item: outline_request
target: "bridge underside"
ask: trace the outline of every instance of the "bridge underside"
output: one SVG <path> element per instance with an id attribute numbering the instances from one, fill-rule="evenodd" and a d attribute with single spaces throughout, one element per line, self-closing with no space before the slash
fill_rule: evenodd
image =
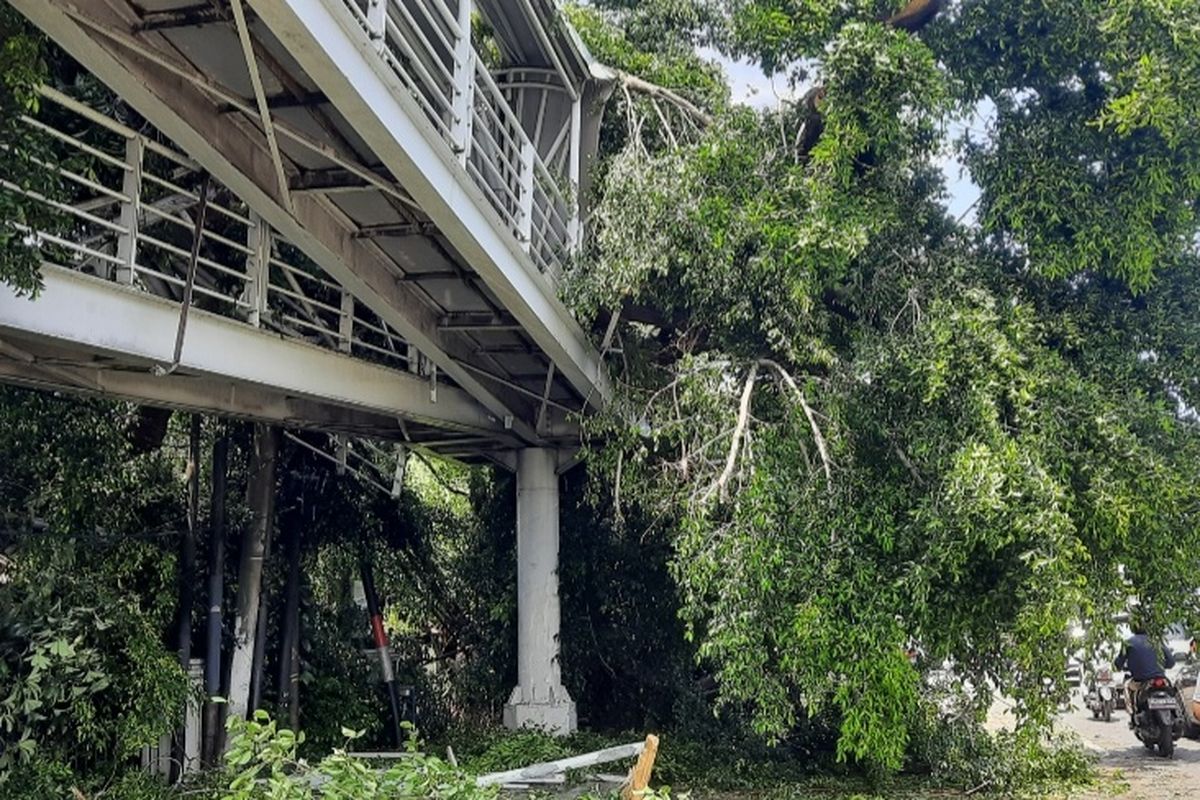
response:
<path id="1" fill-rule="evenodd" d="M 462 390 L 447 386 L 436 387 L 426 378 L 346 356 L 201 310 L 191 311 L 180 364 L 168 374 L 180 313 L 178 303 L 49 264 L 43 270 L 44 288 L 35 303 L 0 289 L 0 380 L 28 386 L 126 399 L 144 404 L 210 413 L 368 439 L 390 440 L 459 460 L 504 459 L 501 453 L 520 445 L 517 439 Z"/>
<path id="2" fill-rule="evenodd" d="M 62 177 L 63 197 L 41 197 L 0 177 L 0 187 L 59 211 L 64 222 L 36 228 L 8 220 L 44 258 L 44 290 L 35 301 L 0 289 L 0 381 L 265 421 L 330 439 L 345 464 L 348 438 L 368 442 L 360 459 L 379 465 L 388 455 L 367 440 L 391 441 L 453 458 L 501 463 L 517 472 L 518 676 L 505 721 L 565 732 L 575 728 L 575 708 L 561 682 L 558 649 L 558 471 L 578 440 L 578 416 L 602 407 L 610 393 L 599 354 L 558 297 L 558 280 L 580 243 L 581 130 L 595 131 L 598 108 L 585 108 L 584 98 L 597 96 L 586 56 L 548 0 L 478 0 L 478 10 L 493 23 L 503 68 L 492 74 L 473 48 L 470 0 L 7 0 L 119 97 L 105 114 L 47 87 L 42 110 L 25 121 L 47 135 L 62 159 L 45 165 Z"/>
<path id="3" fill-rule="evenodd" d="M 557 297 L 556 278 L 572 242 L 571 204 L 555 186 L 578 178 L 578 124 L 572 128 L 569 93 L 578 89 L 543 77 L 540 113 L 529 113 L 521 87 L 501 91 L 451 29 L 430 28 L 432 3 L 452 12 L 456 6 L 435 0 L 390 4 L 382 48 L 357 24 L 367 0 L 252 1 L 236 4 L 187 0 L 11 0 L 14 5 L 164 135 L 261 221 L 347 295 L 407 356 L 409 370 L 445 392 L 460 390 L 475 401 L 503 435 L 485 442 L 481 452 L 502 443 L 544 447 L 571 446 L 577 439 L 575 416 L 603 403 L 607 388 L 597 353 Z M 114 256 L 138 250 L 137 200 L 127 226 L 115 236 Z M 430 56 L 447 49 L 446 81 L 439 84 Z M 385 422 L 371 432 L 394 437 L 396 426 Z M 120 254 L 121 235 L 136 240 Z M 418 39 L 431 53 L 412 51 Z M 337 330 L 336 313 L 325 327 Z M 461 458 L 469 448 L 448 451 Z"/>

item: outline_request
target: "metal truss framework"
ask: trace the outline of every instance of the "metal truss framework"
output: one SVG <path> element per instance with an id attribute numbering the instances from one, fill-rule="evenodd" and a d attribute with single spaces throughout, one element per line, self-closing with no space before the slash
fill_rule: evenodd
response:
<path id="1" fill-rule="evenodd" d="M 12 0 L 15 5 L 189 154 L 184 166 L 208 170 L 246 205 L 247 236 L 236 241 L 246 259 L 267 264 L 265 276 L 211 262 L 197 292 L 228 295 L 212 285 L 237 275 L 246 279 L 232 310 L 254 324 L 269 323 L 341 351 L 370 351 L 426 378 L 433 392 L 459 388 L 478 401 L 507 435 L 523 445 L 570 441 L 569 415 L 603 403 L 608 391 L 598 356 L 554 294 L 554 279 L 578 241 L 578 94 L 563 71 L 531 83 L 573 96 L 571 110 L 557 135 L 548 132 L 545 98 L 529 123 L 531 73 L 494 82 L 469 46 L 469 3 L 353 1 L 215 3 L 212 22 L 228 23 L 250 76 L 252 98 L 208 76 L 166 37 L 170 30 L 196 23 L 178 10 L 140 17 L 122 0 L 69 3 L 62 0 Z M 140 247 L 169 250 L 170 242 L 139 231 L 149 214 L 180 223 L 187 211 L 142 202 L 139 165 L 154 147 L 131 136 L 121 168 L 124 172 L 116 221 L 112 258 L 91 256 L 99 274 L 127 284 L 135 273 L 170 288 L 172 276 L 136 262 Z M 434 236 L 451 261 L 444 270 L 423 269 L 387 244 Z M 339 196 L 367 192 L 385 202 L 397 221 L 365 223 L 338 201 Z M 478 310 L 439 303 L 438 282 L 451 280 L 473 292 L 483 304 Z M 283 265 L 273 238 L 285 238 L 307 263 Z M 512 368 L 517 356 L 542 362 L 541 370 Z M 283 115 L 289 111 L 313 111 L 304 124 Z M 281 65 L 280 46 L 304 69 Z M 274 310 L 264 298 L 273 292 L 286 301 Z"/>
<path id="2" fill-rule="evenodd" d="M 208 180 L 200 167 L 160 138 L 141 132 L 47 87 L 38 114 L 22 118 L 48 142 L 46 167 L 62 180 L 58 197 L 44 197 L 1 178 L 0 189 L 38 202 L 60 219 L 49 230 L 17 226 L 45 258 L 43 293 L 34 301 L 0 291 L 0 379 L 15 383 L 120 397 L 147 403 L 271 421 L 285 426 L 337 432 L 337 449 L 346 452 L 348 435 L 392 439 L 447 456 L 508 460 L 496 454 L 522 443 L 498 419 L 462 390 L 439 379 L 436 368 L 223 187 Z M 171 364 L 170 342 L 182 330 L 180 359 Z M 190 281 L 195 302 L 186 300 Z"/>

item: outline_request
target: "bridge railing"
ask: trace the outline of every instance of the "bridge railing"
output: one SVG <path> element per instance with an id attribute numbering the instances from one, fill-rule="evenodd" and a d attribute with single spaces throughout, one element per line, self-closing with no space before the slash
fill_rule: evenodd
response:
<path id="1" fill-rule="evenodd" d="M 60 190 L 55 197 L 46 197 L 0 177 L 0 191 L 18 195 L 51 209 L 58 224 L 40 230 L 9 220 L 31 246 L 39 249 L 45 261 L 175 301 L 181 301 L 197 232 L 201 241 L 196 262 L 193 304 L 201 309 L 402 371 L 419 372 L 423 360 L 407 342 L 221 185 L 209 180 L 204 224 L 198 227 L 201 187 L 206 185 L 200 166 L 149 129 L 137 130 L 56 90 L 44 87 L 39 112 L 22 120 L 45 137 L 51 158 L 38 163 L 59 176 Z"/>
<path id="2" fill-rule="evenodd" d="M 521 244 L 540 271 L 555 282 L 577 247 L 578 207 L 572 177 L 545 163 L 502 91 L 471 43 L 471 0 L 340 0 L 391 71 L 417 102 L 426 118 L 459 159 L 470 178 L 507 229 Z M 577 141 L 571 142 L 572 158 L 577 159 Z"/>

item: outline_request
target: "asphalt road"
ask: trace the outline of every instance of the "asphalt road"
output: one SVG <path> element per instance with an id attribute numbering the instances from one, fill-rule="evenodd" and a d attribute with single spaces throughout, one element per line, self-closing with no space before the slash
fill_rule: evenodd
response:
<path id="1" fill-rule="evenodd" d="M 1200 798 L 1200 742 L 1183 738 L 1176 743 L 1176 750 L 1172 760 L 1164 759 L 1144 748 L 1129 728 L 1127 713 L 1121 710 L 1109 723 L 1092 719 L 1091 712 L 1082 706 L 1082 698 L 1077 695 L 1074 700 L 1075 709 L 1064 714 L 1060 719 L 1061 726 L 1077 732 L 1085 745 L 1097 755 L 1100 768 L 1113 776 L 1115 784 L 1084 798 L 1113 798 L 1113 788 L 1119 787 L 1125 790 L 1115 795 L 1123 800 L 1152 800 Z"/>

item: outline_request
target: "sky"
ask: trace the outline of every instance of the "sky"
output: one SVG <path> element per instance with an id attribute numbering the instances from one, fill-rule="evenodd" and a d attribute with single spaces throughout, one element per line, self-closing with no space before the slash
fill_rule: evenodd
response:
<path id="1" fill-rule="evenodd" d="M 729 59 L 712 50 L 702 48 L 701 55 L 722 64 L 730 83 L 734 102 L 747 104 L 759 108 L 771 108 L 782 102 L 795 99 L 797 92 L 792 91 L 785 76 L 777 76 L 773 79 L 765 74 L 754 64 Z M 954 218 L 963 217 L 966 222 L 975 222 L 974 206 L 981 191 L 971 180 L 965 169 L 953 153 L 947 152 L 939 161 L 946 175 L 949 194 L 948 211 Z M 969 127 L 982 132 L 991 113 L 991 107 L 984 106 L 978 109 L 973 119 L 955 121 L 948 132 L 948 140 L 958 139 Z"/>

